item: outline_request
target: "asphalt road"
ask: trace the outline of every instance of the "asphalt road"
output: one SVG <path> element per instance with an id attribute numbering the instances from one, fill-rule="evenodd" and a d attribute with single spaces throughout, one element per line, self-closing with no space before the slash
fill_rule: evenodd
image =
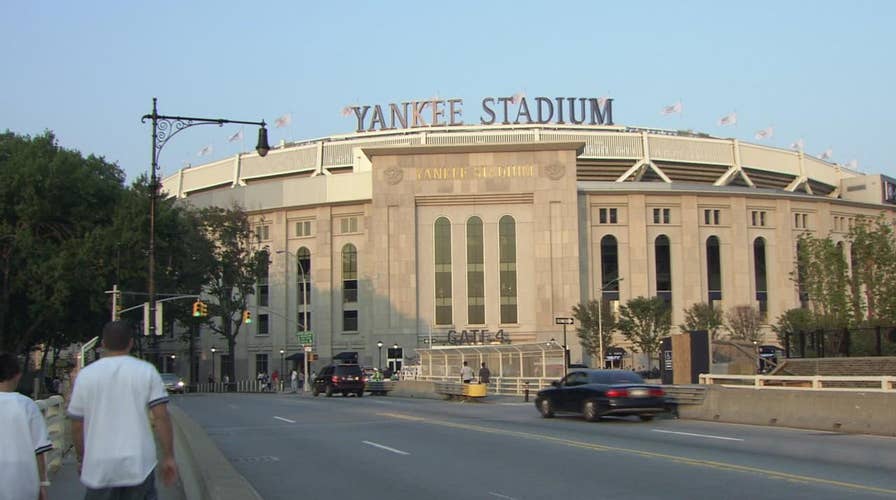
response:
<path id="1" fill-rule="evenodd" d="M 532 403 L 508 402 L 465 403 L 385 397 L 315 397 L 286 394 L 196 394 L 175 398 L 175 403 L 205 429 L 225 455 L 265 499 L 519 499 L 823 499 L 896 498 L 896 439 L 835 433 L 667 419 L 644 423 L 633 418 L 609 419 L 590 424 L 579 417 L 540 418 Z"/>

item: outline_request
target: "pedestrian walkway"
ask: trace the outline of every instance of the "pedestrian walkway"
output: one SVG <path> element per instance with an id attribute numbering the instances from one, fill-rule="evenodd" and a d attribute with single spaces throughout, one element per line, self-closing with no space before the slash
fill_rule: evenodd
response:
<path id="1" fill-rule="evenodd" d="M 52 485 L 48 488 L 49 497 L 54 500 L 83 499 L 86 491 L 79 478 L 74 450 L 70 449 L 64 456 L 61 467 L 49 476 Z M 170 487 L 165 487 L 157 474 L 156 479 L 159 500 L 185 500 L 182 487 L 179 481 Z"/>

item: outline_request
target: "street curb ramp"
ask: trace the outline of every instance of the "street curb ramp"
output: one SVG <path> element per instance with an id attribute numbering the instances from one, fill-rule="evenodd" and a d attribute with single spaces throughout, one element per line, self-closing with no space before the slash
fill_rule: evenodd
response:
<path id="1" fill-rule="evenodd" d="M 261 496 L 252 486 L 234 467 L 218 448 L 204 430 L 177 407 L 169 405 L 169 411 L 175 432 L 175 454 L 185 495 L 188 499 L 207 500 L 262 500 Z"/>

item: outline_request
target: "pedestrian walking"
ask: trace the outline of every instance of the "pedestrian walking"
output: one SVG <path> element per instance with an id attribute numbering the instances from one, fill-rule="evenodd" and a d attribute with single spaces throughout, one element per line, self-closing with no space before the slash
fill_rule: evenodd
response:
<path id="1" fill-rule="evenodd" d="M 467 361 L 463 361 L 463 365 L 461 371 L 461 378 L 463 383 L 468 384 L 472 382 L 474 375 L 472 368 L 469 366 Z"/>
<path id="2" fill-rule="evenodd" d="M 33 400 L 15 391 L 21 376 L 21 367 L 16 357 L 10 353 L 0 352 L 0 432 L 0 465 L 0 500 L 38 499 L 48 500 L 47 488 L 49 484 L 44 454 L 52 448 L 45 422 L 40 410 Z"/>
<path id="3" fill-rule="evenodd" d="M 296 370 L 297 369 L 292 369 L 290 377 L 291 391 L 293 393 L 297 393 L 298 387 L 298 374 Z"/>
<path id="4" fill-rule="evenodd" d="M 490 371 L 487 367 L 485 362 L 481 362 L 481 367 L 479 371 L 479 382 L 483 384 L 489 384 L 490 380 Z"/>
<path id="5" fill-rule="evenodd" d="M 275 391 L 280 392 L 279 382 L 280 378 L 280 375 L 278 370 L 274 370 L 274 371 L 271 376 L 271 380 Z"/>
<path id="6" fill-rule="evenodd" d="M 178 471 L 174 456 L 172 426 L 167 407 L 169 399 L 159 373 L 153 365 L 130 356 L 134 333 L 130 325 L 122 321 L 113 321 L 106 324 L 102 332 L 103 357 L 82 369 L 76 378 L 67 414 L 71 419 L 71 430 L 81 481 L 87 488 L 85 500 L 113 498 L 152 499 L 157 498 L 155 478 L 157 468 L 166 486 L 177 481 Z M 161 464 L 157 462 L 157 453 L 152 428 L 162 448 Z M 148 419 L 151 412 L 153 420 L 152 427 Z"/>

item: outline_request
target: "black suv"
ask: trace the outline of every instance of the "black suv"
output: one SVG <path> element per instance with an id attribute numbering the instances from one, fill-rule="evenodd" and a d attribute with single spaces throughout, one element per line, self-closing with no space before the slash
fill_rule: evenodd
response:
<path id="1" fill-rule="evenodd" d="M 333 364 L 324 367 L 314 379 L 312 385 L 312 393 L 316 398 L 322 391 L 328 397 L 332 396 L 334 392 L 341 392 L 343 396 L 348 396 L 351 392 L 359 397 L 363 396 L 365 384 L 365 379 L 361 367 L 356 364 Z"/>

